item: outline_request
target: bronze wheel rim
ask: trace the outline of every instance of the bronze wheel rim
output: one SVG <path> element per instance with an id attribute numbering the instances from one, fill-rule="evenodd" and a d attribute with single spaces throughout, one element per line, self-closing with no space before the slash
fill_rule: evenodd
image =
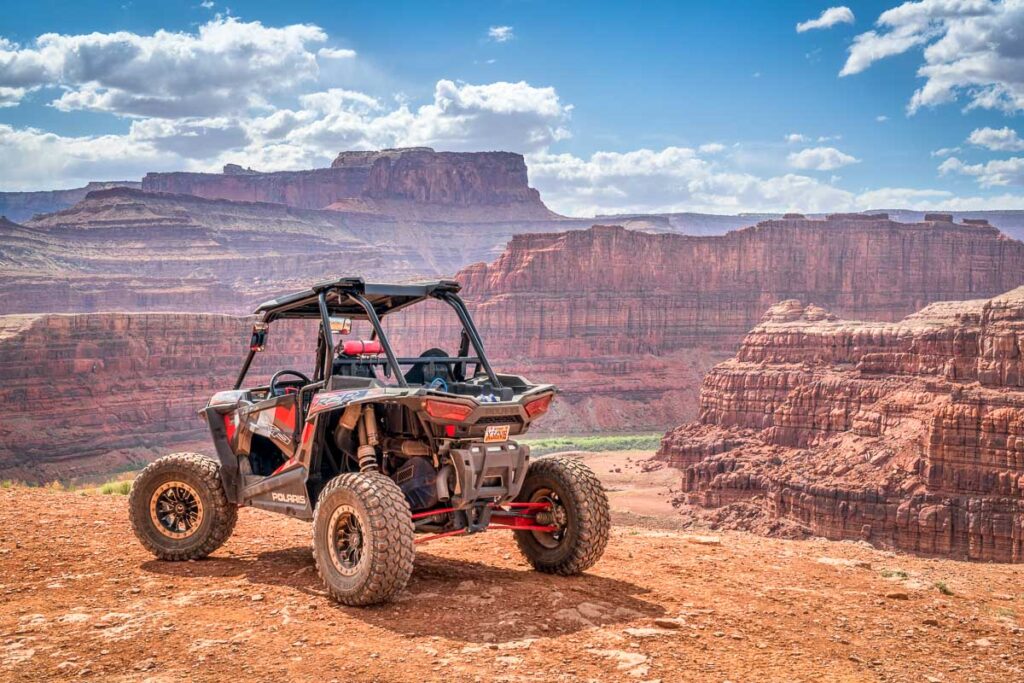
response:
<path id="1" fill-rule="evenodd" d="M 568 522 L 568 513 L 560 497 L 557 492 L 547 488 L 542 488 L 534 492 L 530 498 L 530 502 L 548 503 L 551 507 L 550 511 L 545 515 L 549 518 L 548 524 L 558 527 L 555 531 L 550 532 L 530 531 L 537 543 L 548 549 L 557 549 L 564 539 Z"/>
<path id="2" fill-rule="evenodd" d="M 178 540 L 188 538 L 197 532 L 204 519 L 204 508 L 198 492 L 190 485 L 180 481 L 169 481 L 159 486 L 151 496 L 150 507 L 151 520 L 155 528 L 164 536 Z"/>
<path id="3" fill-rule="evenodd" d="M 336 570 L 344 576 L 352 576 L 357 573 L 365 557 L 364 548 L 364 533 L 354 507 L 347 505 L 340 505 L 332 514 L 328 527 L 330 555 L 332 563 Z"/>

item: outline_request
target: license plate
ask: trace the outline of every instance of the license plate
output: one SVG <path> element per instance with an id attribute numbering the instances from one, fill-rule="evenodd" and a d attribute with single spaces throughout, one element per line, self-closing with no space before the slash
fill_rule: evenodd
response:
<path id="1" fill-rule="evenodd" d="M 486 443 L 501 442 L 508 440 L 510 429 L 510 425 L 493 425 L 491 426 L 487 426 L 485 430 L 484 441 Z"/>

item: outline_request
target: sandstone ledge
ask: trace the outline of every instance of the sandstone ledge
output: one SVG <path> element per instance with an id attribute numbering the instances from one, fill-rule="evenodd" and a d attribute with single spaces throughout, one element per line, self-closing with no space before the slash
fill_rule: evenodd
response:
<path id="1" fill-rule="evenodd" d="M 735 358 L 709 372 L 702 385 L 698 422 L 667 432 L 657 456 L 682 469 L 684 493 L 677 502 L 715 524 L 772 533 L 806 533 L 834 538 L 866 540 L 884 546 L 967 559 L 1024 562 L 1024 388 L 1021 347 L 1024 336 L 1024 286 L 992 299 L 938 303 L 895 323 L 848 322 L 790 300 L 773 307 L 747 336 Z"/>

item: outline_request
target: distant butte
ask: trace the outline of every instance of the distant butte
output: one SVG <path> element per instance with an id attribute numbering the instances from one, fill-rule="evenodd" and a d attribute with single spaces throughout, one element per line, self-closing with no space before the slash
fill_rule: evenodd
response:
<path id="1" fill-rule="evenodd" d="M 429 148 L 403 148 L 377 151 L 349 151 L 340 153 L 329 168 L 262 173 L 233 164 L 226 165 L 222 174 L 200 173 L 148 173 L 142 180 L 142 190 L 195 195 L 203 198 L 277 203 L 304 209 L 333 209 L 420 218 L 424 220 L 468 220 L 483 221 L 551 219 L 558 217 L 544 205 L 538 192 L 528 186 L 526 163 L 522 155 L 506 152 L 480 152 L 472 153 L 436 152 Z"/>

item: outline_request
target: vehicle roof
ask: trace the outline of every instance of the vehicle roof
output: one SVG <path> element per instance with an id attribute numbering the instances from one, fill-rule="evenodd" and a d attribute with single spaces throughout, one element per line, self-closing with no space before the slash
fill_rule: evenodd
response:
<path id="1" fill-rule="evenodd" d="M 254 312 L 268 322 L 275 319 L 320 318 L 318 298 L 321 292 L 327 292 L 328 309 L 331 315 L 360 319 L 367 318 L 364 308 L 344 295 L 350 293 L 361 295 L 372 304 L 378 316 L 382 316 L 444 292 L 458 293 L 462 286 L 455 280 L 442 280 L 400 284 L 390 283 L 368 283 L 358 276 L 317 282 L 308 289 L 276 298 L 260 304 Z"/>

